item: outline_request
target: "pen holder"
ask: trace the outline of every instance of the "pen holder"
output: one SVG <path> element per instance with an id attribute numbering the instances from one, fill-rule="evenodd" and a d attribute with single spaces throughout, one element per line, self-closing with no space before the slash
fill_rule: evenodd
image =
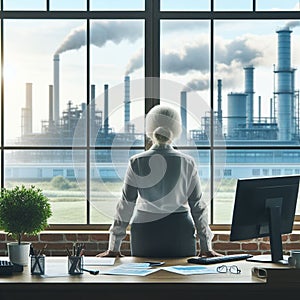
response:
<path id="1" fill-rule="evenodd" d="M 68 273 L 71 275 L 78 275 L 83 274 L 83 260 L 82 256 L 68 256 Z"/>
<path id="2" fill-rule="evenodd" d="M 45 273 L 45 255 L 32 255 L 31 258 L 31 274 L 34 275 L 44 275 Z"/>

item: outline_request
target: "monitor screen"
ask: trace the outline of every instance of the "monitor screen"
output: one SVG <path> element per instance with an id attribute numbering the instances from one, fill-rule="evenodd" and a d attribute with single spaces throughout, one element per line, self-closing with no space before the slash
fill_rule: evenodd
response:
<path id="1" fill-rule="evenodd" d="M 284 262 L 283 256 L 281 235 L 291 233 L 292 231 L 295 213 L 298 194 L 298 190 L 300 175 L 291 175 L 287 176 L 265 177 L 242 179 L 238 179 L 237 183 L 234 208 L 231 228 L 230 241 L 236 241 L 264 237 L 270 237 L 270 245 L 271 255 L 255 256 L 248 260 L 257 261 Z"/>

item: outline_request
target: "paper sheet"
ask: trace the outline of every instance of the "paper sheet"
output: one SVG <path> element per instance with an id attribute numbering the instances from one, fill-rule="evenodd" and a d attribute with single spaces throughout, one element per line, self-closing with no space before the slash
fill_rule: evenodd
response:
<path id="1" fill-rule="evenodd" d="M 87 256 L 83 256 L 83 264 L 86 266 L 109 266 L 114 265 L 115 261 L 115 258 L 113 257 L 105 257 Z"/>
<path id="2" fill-rule="evenodd" d="M 167 271 L 182 275 L 188 275 L 207 274 L 213 274 L 218 273 L 218 272 L 215 267 L 194 266 L 185 266 L 178 265 L 174 266 L 166 267 L 161 267 L 161 269 Z"/>
<path id="3" fill-rule="evenodd" d="M 159 271 L 159 269 L 143 268 L 131 268 L 117 267 L 110 270 L 101 272 L 100 273 L 100 274 L 115 275 L 134 276 L 146 276 L 155 272 Z"/>

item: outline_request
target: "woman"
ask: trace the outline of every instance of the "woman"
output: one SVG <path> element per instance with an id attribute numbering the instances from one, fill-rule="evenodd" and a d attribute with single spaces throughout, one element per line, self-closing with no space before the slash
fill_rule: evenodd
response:
<path id="1" fill-rule="evenodd" d="M 126 228 L 131 220 L 131 255 L 145 257 L 187 257 L 196 255 L 196 233 L 199 238 L 201 251 L 199 256 L 220 256 L 220 254 L 212 250 L 212 233 L 208 224 L 208 207 L 202 197 L 200 181 L 195 163 L 192 157 L 175 150 L 170 144 L 181 135 L 181 122 L 180 115 L 172 107 L 157 105 L 148 112 L 146 119 L 146 134 L 152 141 L 152 146 L 149 150 L 131 157 L 127 170 L 122 191 L 122 196 L 117 205 L 114 221 L 110 229 L 109 247 L 107 251 L 98 254 L 97 256 L 111 256 L 115 257 L 122 256 L 120 249 L 121 243 L 126 235 Z"/>

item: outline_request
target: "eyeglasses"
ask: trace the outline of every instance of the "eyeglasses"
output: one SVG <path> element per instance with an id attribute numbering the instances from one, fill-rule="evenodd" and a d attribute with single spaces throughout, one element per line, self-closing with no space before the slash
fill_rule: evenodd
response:
<path id="1" fill-rule="evenodd" d="M 241 272 L 241 270 L 235 265 L 230 266 L 224 265 L 222 265 L 217 267 L 217 272 L 221 273 L 225 273 L 229 272 L 233 274 L 240 274 Z"/>

